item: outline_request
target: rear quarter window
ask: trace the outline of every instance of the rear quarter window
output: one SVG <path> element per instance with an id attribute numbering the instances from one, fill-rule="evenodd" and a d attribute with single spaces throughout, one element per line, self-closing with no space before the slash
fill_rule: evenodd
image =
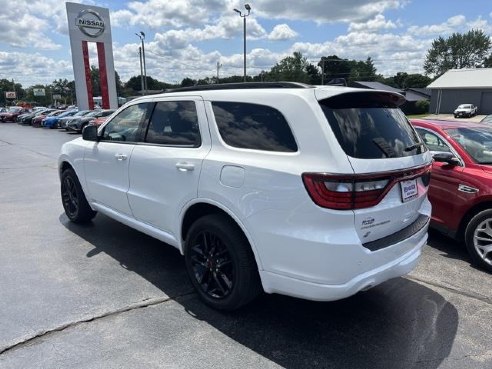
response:
<path id="1" fill-rule="evenodd" d="M 400 101 L 393 94 L 375 93 L 348 93 L 319 101 L 320 105 L 340 145 L 347 155 L 355 158 L 366 159 L 374 159 L 404 157 L 419 154 L 426 150 L 421 140 L 404 115 L 398 107 Z"/>
<path id="2" fill-rule="evenodd" d="M 278 110 L 268 106 L 258 104 L 234 102 L 217 102 L 212 102 L 213 110 L 220 134 L 225 143 L 233 147 L 258 150 L 284 152 L 296 152 L 298 148 L 291 130 L 285 118 Z"/>

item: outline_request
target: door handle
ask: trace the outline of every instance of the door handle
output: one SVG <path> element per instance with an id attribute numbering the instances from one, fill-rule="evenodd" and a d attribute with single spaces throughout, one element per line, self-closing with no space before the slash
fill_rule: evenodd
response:
<path id="1" fill-rule="evenodd" d="M 178 162 L 177 164 L 176 162 L 176 167 L 178 170 L 183 172 L 188 171 L 193 171 L 195 167 L 195 165 L 191 163 L 185 162 Z"/>
<path id="2" fill-rule="evenodd" d="M 123 154 L 115 154 L 115 158 L 119 161 L 123 161 L 127 159 L 127 155 Z"/>

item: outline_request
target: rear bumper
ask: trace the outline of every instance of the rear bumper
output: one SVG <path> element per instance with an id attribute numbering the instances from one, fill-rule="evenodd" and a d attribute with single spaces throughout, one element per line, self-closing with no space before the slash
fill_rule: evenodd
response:
<path id="1" fill-rule="evenodd" d="M 412 271 L 416 266 L 421 255 L 421 251 L 427 240 L 427 233 L 429 222 L 427 222 L 426 226 L 407 240 L 401 243 L 413 243 L 414 247 L 398 258 L 390 261 L 376 268 L 357 275 L 345 283 L 341 284 L 331 284 L 317 283 L 271 272 L 264 271 L 260 271 L 260 275 L 265 292 L 270 293 L 278 293 L 294 297 L 317 301 L 332 301 L 342 299 L 354 295 L 360 291 L 364 291 L 390 279 L 405 275 Z M 401 248 L 400 244 L 390 246 L 390 248 Z"/>

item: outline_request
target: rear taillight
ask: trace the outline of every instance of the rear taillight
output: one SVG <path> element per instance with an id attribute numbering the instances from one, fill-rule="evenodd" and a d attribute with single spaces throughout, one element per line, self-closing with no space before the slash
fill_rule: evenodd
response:
<path id="1" fill-rule="evenodd" d="M 323 173 L 304 173 L 302 176 L 304 184 L 313 201 L 319 206 L 330 209 L 343 210 L 361 209 L 377 205 L 396 182 L 422 177 L 424 185 L 427 185 L 431 166 L 426 164 L 426 166 L 413 169 L 370 174 L 352 175 L 335 175 Z"/>

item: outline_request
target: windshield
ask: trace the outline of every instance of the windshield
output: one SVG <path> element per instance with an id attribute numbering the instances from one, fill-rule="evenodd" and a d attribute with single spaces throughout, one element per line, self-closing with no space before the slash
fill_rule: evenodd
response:
<path id="1" fill-rule="evenodd" d="M 12 107 L 9 109 L 10 110 L 8 111 L 13 113 L 21 111 L 23 109 L 20 107 Z"/>
<path id="2" fill-rule="evenodd" d="M 462 104 L 464 105 L 460 105 L 459 104 L 458 109 L 468 109 L 472 107 L 470 105 Z"/>
<path id="3" fill-rule="evenodd" d="M 492 128 L 483 127 L 477 128 L 455 128 L 446 130 L 449 135 L 474 159 L 474 161 L 480 164 L 492 164 Z"/>

